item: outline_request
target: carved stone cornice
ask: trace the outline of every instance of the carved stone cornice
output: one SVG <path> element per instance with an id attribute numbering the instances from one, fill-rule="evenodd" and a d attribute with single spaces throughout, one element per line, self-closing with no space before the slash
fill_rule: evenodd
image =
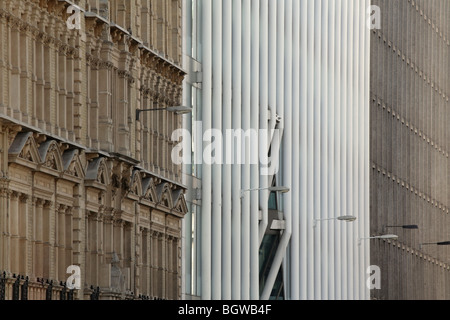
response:
<path id="1" fill-rule="evenodd" d="M 39 208 L 43 208 L 46 201 L 43 199 L 35 197 L 33 197 L 33 204 L 34 206 Z"/>
<path id="2" fill-rule="evenodd" d="M 41 43 L 45 45 L 49 45 L 51 41 L 51 37 L 44 33 L 40 31 L 39 32 L 37 36 L 37 40 L 41 42 Z"/>
<path id="3" fill-rule="evenodd" d="M 43 207 L 47 209 L 51 208 L 54 204 L 53 201 L 48 200 L 44 200 L 44 202 Z"/>
<path id="4" fill-rule="evenodd" d="M 74 212 L 74 211 L 73 207 L 68 207 L 65 213 L 67 217 L 68 216 L 73 216 Z"/>
<path id="5" fill-rule="evenodd" d="M 30 198 L 31 197 L 27 194 L 21 193 L 19 199 L 20 202 L 23 203 L 27 203 Z"/>
<path id="6" fill-rule="evenodd" d="M 124 78 L 128 78 L 130 75 L 130 73 L 128 71 L 124 70 L 118 70 L 118 74 L 119 78 L 124 79 Z"/>
<path id="7" fill-rule="evenodd" d="M 61 55 L 67 56 L 69 48 L 70 47 L 66 44 L 60 41 L 58 43 L 58 50 Z"/>
<path id="8" fill-rule="evenodd" d="M 0 196 L 4 198 L 9 198 L 11 193 L 11 190 L 9 188 L 5 188 L 3 187 L 1 188 L 0 189 Z"/>
<path id="9" fill-rule="evenodd" d="M 135 80 L 130 72 L 126 70 L 122 70 L 120 69 L 119 68 L 118 73 L 119 78 L 127 80 L 129 83 L 130 84 L 134 84 L 135 82 Z"/>
<path id="10" fill-rule="evenodd" d="M 14 200 L 18 200 L 21 194 L 20 192 L 13 190 L 12 189 L 10 196 L 11 199 Z"/>
<path id="11" fill-rule="evenodd" d="M 107 25 L 107 21 L 105 21 L 100 17 L 96 15 L 87 15 L 85 18 L 86 24 L 85 23 L 86 28 L 86 31 L 90 32 L 96 39 L 100 38 Z"/>
<path id="12" fill-rule="evenodd" d="M 65 214 L 68 207 L 67 205 L 61 204 L 57 204 L 56 207 L 56 212 L 60 214 Z"/>
<path id="13" fill-rule="evenodd" d="M 153 238 L 157 239 L 162 238 L 162 237 L 164 234 L 158 231 L 154 230 L 150 230 L 151 236 Z"/>
<path id="14" fill-rule="evenodd" d="M 104 223 L 113 224 L 114 218 L 114 211 L 116 211 L 112 208 L 106 208 L 104 213 L 103 216 L 103 221 Z"/>
<path id="15" fill-rule="evenodd" d="M 99 60 L 98 65 L 100 69 L 107 69 L 112 70 L 114 68 L 114 64 L 113 63 L 109 61 Z"/>
<path id="16" fill-rule="evenodd" d="M 113 225 L 114 227 L 118 227 L 122 228 L 124 227 L 126 222 L 121 219 L 114 217 L 113 220 Z"/>

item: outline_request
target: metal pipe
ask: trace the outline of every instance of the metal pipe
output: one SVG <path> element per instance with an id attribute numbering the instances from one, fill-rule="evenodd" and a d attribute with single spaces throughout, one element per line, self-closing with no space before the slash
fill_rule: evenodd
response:
<path id="1" fill-rule="evenodd" d="M 182 271 L 182 299 L 187 294 L 193 294 L 192 289 L 192 256 L 192 209 L 191 207 L 182 222 Z M 189 55 L 185 50 L 192 47 L 192 9 L 191 0 L 182 1 L 183 11 L 185 13 L 183 16 L 183 31 L 184 35 L 183 40 L 183 69 L 190 70 Z M 184 81 L 183 90 L 183 104 L 186 105 L 192 101 L 192 94 L 191 85 L 188 81 Z M 188 181 L 186 174 L 191 173 L 190 166 L 189 164 L 183 164 L 183 172 L 182 179 L 184 185 L 188 185 L 191 181 Z M 188 128 L 192 131 L 192 117 L 183 117 L 183 128 Z M 187 199 L 188 201 L 192 201 L 192 199 Z"/>
<path id="2" fill-rule="evenodd" d="M 223 245 L 222 272 L 222 298 L 225 300 L 231 300 L 232 270 L 232 249 L 231 245 L 233 236 L 232 231 L 232 206 L 232 168 L 230 163 L 224 162 L 223 171 L 223 208 L 222 212 L 223 226 L 223 235 L 222 239 Z M 232 66 L 233 62 L 232 57 L 232 1 L 227 0 L 223 2 L 223 132 L 232 128 Z M 224 154 L 225 160 L 228 154 Z M 228 148 L 226 151 L 230 151 Z"/>
<path id="3" fill-rule="evenodd" d="M 335 129 L 334 133 L 335 141 L 335 168 L 339 168 L 334 173 L 335 179 L 335 183 L 334 187 L 335 191 L 335 199 L 334 203 L 335 207 L 335 214 L 340 217 L 341 213 L 341 191 L 342 187 L 341 180 L 341 111 L 341 81 L 338 80 L 341 75 L 342 65 L 341 29 L 342 21 L 341 17 L 342 11 L 342 0 L 336 0 L 336 10 L 335 15 L 336 19 L 335 30 L 336 39 L 335 40 L 336 46 L 335 50 L 336 54 L 335 63 L 336 68 L 335 85 Z M 337 223 L 334 227 L 335 233 L 335 243 L 334 247 L 335 255 L 335 300 L 341 300 L 342 294 L 342 270 L 341 237 L 341 225 Z"/>
<path id="4" fill-rule="evenodd" d="M 307 111 L 308 107 L 307 100 L 307 88 L 308 84 L 307 71 L 308 62 L 307 57 L 308 49 L 307 45 L 308 35 L 307 31 L 308 21 L 307 0 L 300 0 L 300 7 L 299 20 L 302 21 L 300 40 L 300 70 L 304 70 L 300 76 L 300 86 L 299 90 L 300 94 L 300 134 L 300 141 L 299 145 L 300 159 L 300 173 L 299 177 L 300 183 L 299 197 L 300 233 L 300 244 L 299 248 L 300 252 L 299 279 L 297 285 L 300 287 L 299 298 L 306 301 L 308 292 L 307 282 L 308 277 L 307 268 L 307 235 L 308 217 L 307 204 L 308 200 L 307 195 L 308 186 L 307 165 L 308 161 L 307 154 L 308 130 Z"/>
<path id="5" fill-rule="evenodd" d="M 269 113 L 268 92 L 269 88 L 268 84 L 269 80 L 268 75 L 268 53 L 269 49 L 268 40 L 268 0 L 261 0 L 260 3 L 260 52 L 260 66 L 259 97 L 260 101 L 259 106 L 259 129 L 268 133 L 268 111 Z M 265 189 L 269 187 L 269 177 L 266 175 L 260 175 L 260 185 L 263 190 L 259 193 L 259 207 L 263 216 L 259 224 L 259 246 L 262 242 L 268 225 L 268 204 L 270 192 Z M 267 137 L 260 136 L 259 147 L 259 153 L 262 158 L 268 156 L 269 148 L 271 138 L 268 134 Z"/>
<path id="6" fill-rule="evenodd" d="M 342 56 L 341 65 L 341 79 L 342 83 L 341 90 L 341 119 L 340 123 L 341 131 L 341 168 L 342 178 L 341 182 L 342 212 L 348 212 L 348 172 L 347 167 L 348 155 L 347 151 L 348 145 L 348 136 L 347 132 L 348 116 L 348 88 L 347 84 L 348 80 L 348 11 L 348 0 L 342 0 L 342 33 L 341 52 Z M 347 226 L 340 223 L 342 254 L 341 268 L 342 284 L 342 300 L 348 300 L 348 260 L 347 237 Z"/>
<path id="7" fill-rule="evenodd" d="M 314 32 L 314 9 L 315 1 L 308 1 L 307 6 L 308 19 L 307 22 L 307 85 L 307 141 L 307 192 L 306 200 L 307 204 L 307 255 L 307 299 L 314 298 L 314 235 L 313 230 L 314 208 L 314 203 L 313 199 L 314 195 L 314 176 L 313 172 L 314 168 L 314 113 L 314 109 L 313 105 L 314 101 L 314 84 L 312 80 L 314 79 L 314 41 L 315 37 Z"/>
<path id="8" fill-rule="evenodd" d="M 243 0 L 242 13 L 243 26 L 242 31 L 243 40 L 242 51 L 242 106 L 242 127 L 246 133 L 251 127 L 251 111 L 249 107 L 251 104 L 251 38 L 251 0 Z M 242 241 L 241 245 L 242 249 L 241 267 L 242 273 L 241 284 L 242 300 L 249 300 L 250 296 L 250 197 L 247 196 L 242 199 Z M 243 189 L 250 189 L 250 148 L 249 143 L 243 141 L 243 147 L 242 151 L 245 159 L 241 176 Z"/>
<path id="9" fill-rule="evenodd" d="M 324 219 L 330 219 L 331 214 L 328 205 L 328 160 L 329 132 L 328 111 L 329 105 L 325 103 L 321 103 L 320 109 L 321 113 L 320 118 L 320 126 L 321 130 L 320 143 L 320 199 L 320 216 Z M 320 88 L 323 101 L 328 101 L 328 41 L 328 0 L 322 0 L 321 15 L 321 58 L 320 60 L 321 70 Z M 328 278 L 329 272 L 328 267 L 329 263 L 328 258 L 328 244 L 329 224 L 321 225 L 319 236 L 320 240 L 319 252 L 320 258 L 320 282 L 321 294 L 320 298 L 324 300 L 328 300 Z"/>
<path id="10" fill-rule="evenodd" d="M 354 164 L 353 169 L 354 173 L 353 180 L 353 214 L 359 213 L 360 208 L 359 204 L 362 198 L 357 195 L 360 189 L 359 181 L 361 181 L 360 169 L 363 164 L 361 162 L 359 157 L 363 155 L 360 149 L 360 139 L 363 138 L 360 114 L 364 111 L 361 107 L 359 90 L 352 90 L 353 98 L 353 151 Z M 353 88 L 360 88 L 359 76 L 361 72 L 360 65 L 361 67 L 361 44 L 363 44 L 363 39 L 360 39 L 360 34 L 365 28 L 359 23 L 360 19 L 360 1 L 353 3 L 353 26 L 354 30 L 353 43 L 354 51 Z M 360 288 L 360 282 L 361 269 L 365 269 L 360 264 L 359 256 L 360 257 L 358 248 L 355 244 L 355 232 L 359 230 L 359 222 L 349 227 L 351 233 L 351 237 L 349 245 L 352 247 L 353 263 L 353 291 L 351 299 L 358 299 L 361 297 Z"/>
<path id="11" fill-rule="evenodd" d="M 241 198 L 240 191 L 242 186 L 241 181 L 241 166 L 235 162 L 232 166 L 232 182 L 233 186 L 232 195 L 232 228 L 234 235 L 232 238 L 232 299 L 237 300 L 241 300 L 241 210 Z M 241 72 L 242 64 L 242 0 L 233 0 L 233 25 L 232 29 L 233 63 L 232 78 L 233 96 L 232 107 L 233 111 L 232 116 L 232 124 L 234 129 L 241 128 L 241 118 L 242 90 L 241 92 L 242 76 Z M 241 151 L 234 148 L 235 153 Z"/>
<path id="12" fill-rule="evenodd" d="M 357 128 L 357 123 L 354 118 L 356 113 L 354 99 L 355 95 L 354 90 L 354 70 L 357 63 L 355 63 L 355 53 L 357 53 L 357 49 L 354 42 L 354 34 L 355 30 L 353 5 L 355 1 L 348 1 L 347 14 L 348 14 L 346 23 L 348 32 L 347 49 L 348 47 L 348 63 L 347 68 L 348 72 L 347 105 L 347 120 L 349 124 L 346 128 L 347 137 L 346 140 L 348 144 L 347 153 L 347 175 L 348 179 L 347 198 L 347 213 L 353 215 L 355 208 L 354 186 L 355 168 L 357 165 L 354 158 L 355 154 L 355 128 Z M 353 238 L 353 225 L 345 225 L 346 235 L 346 244 L 348 256 L 347 284 L 347 299 L 354 299 L 354 252 L 355 242 Z"/>
<path id="13" fill-rule="evenodd" d="M 284 185 L 291 187 L 292 185 L 292 169 L 293 149 L 299 146 L 293 146 L 292 140 L 293 134 L 293 124 L 292 120 L 293 114 L 293 34 L 293 0 L 286 0 L 285 5 L 285 65 L 284 82 L 285 86 L 284 97 L 284 109 L 282 114 L 284 126 L 283 143 L 282 148 L 283 162 L 282 180 Z M 283 198 L 283 209 L 285 217 L 286 228 L 285 232 L 292 235 L 292 198 L 293 193 L 297 195 L 298 190 L 294 190 L 291 192 L 286 194 Z M 289 290 L 291 286 L 287 283 L 290 286 L 286 288 L 286 295 L 289 300 L 290 298 L 290 294 Z M 289 273 L 286 267 L 286 278 L 294 273 L 297 274 L 296 270 Z M 290 257 L 287 255 L 284 262 L 288 266 L 286 259 Z"/>
<path id="14" fill-rule="evenodd" d="M 216 140 L 215 157 L 216 162 L 212 166 L 212 179 L 213 185 L 212 192 L 213 196 L 212 203 L 212 254 L 211 258 L 212 262 L 212 300 L 221 300 L 222 268 L 222 200 L 222 146 L 219 147 Z M 213 28 L 212 47 L 213 59 L 212 63 L 213 85 L 213 102 L 212 106 L 213 120 L 213 129 L 221 131 L 222 127 L 222 0 L 212 1 L 213 13 Z"/>
<path id="15" fill-rule="evenodd" d="M 292 198 L 292 234 L 290 256 L 290 260 L 291 264 L 290 269 L 291 270 L 290 277 L 291 288 L 290 297 L 293 300 L 300 300 L 300 277 L 299 273 L 300 253 L 299 243 L 300 237 L 300 203 L 299 199 L 300 191 L 300 126 L 298 125 L 300 122 L 300 72 L 294 72 L 292 75 L 292 97 L 293 97 L 291 109 L 292 109 L 292 160 L 292 194 L 294 195 Z M 298 19 L 300 12 L 300 1 L 294 0 L 293 3 L 292 13 L 295 18 L 293 21 L 292 34 L 293 44 L 292 48 L 293 70 L 300 70 L 300 19 Z"/>
<path id="16" fill-rule="evenodd" d="M 322 34 L 321 11 L 321 1 L 314 1 L 314 57 L 314 75 L 311 81 L 314 85 L 313 106 L 312 104 L 314 114 L 313 121 L 313 130 L 314 138 L 313 149 L 314 163 L 313 167 L 314 181 L 313 192 L 314 210 L 313 210 L 315 219 L 320 218 L 321 212 L 321 163 L 322 159 L 321 154 L 321 138 L 322 134 L 321 121 L 321 66 L 321 42 Z M 321 299 L 321 253 L 320 248 L 321 244 L 320 233 L 313 233 L 314 243 L 314 299 L 317 300 Z"/>
<path id="17" fill-rule="evenodd" d="M 269 104 L 270 114 L 269 129 L 274 130 L 276 127 L 277 122 L 276 119 L 277 97 L 277 52 L 278 48 L 277 44 L 277 0 L 269 0 L 269 17 L 268 27 L 269 59 Z M 271 137 L 269 143 L 271 143 L 273 137 Z"/>
<path id="18" fill-rule="evenodd" d="M 335 120 L 335 110 L 336 106 L 335 97 L 335 47 L 336 43 L 335 37 L 336 9 L 334 1 L 330 1 L 328 5 L 328 53 L 329 57 L 328 74 L 328 126 L 329 148 L 328 160 L 329 158 L 333 163 L 335 159 L 335 148 L 336 143 L 333 139 L 336 125 Z M 335 238 L 335 226 L 328 227 L 328 248 L 329 252 L 328 263 L 328 290 L 327 295 L 329 300 L 335 300 L 335 258 L 334 242 Z M 333 171 L 329 175 L 328 187 L 329 185 L 328 202 L 328 212 L 334 213 L 336 209 L 335 200 L 335 175 Z"/>
<path id="19" fill-rule="evenodd" d="M 260 7 L 259 4 L 260 0 L 251 0 L 251 73 L 252 77 L 251 84 L 251 98 L 250 105 L 252 117 L 250 123 L 250 128 L 258 133 L 259 125 L 259 108 L 260 104 L 259 97 L 259 22 Z M 250 300 L 259 300 L 259 192 L 251 192 L 250 195 L 250 280 Z M 259 143 L 256 141 L 250 141 L 250 157 L 254 159 L 250 159 L 250 188 L 259 188 L 259 161 L 258 157 L 259 153 Z"/>
<path id="20" fill-rule="evenodd" d="M 202 289 L 201 295 L 203 300 L 211 300 L 211 239 L 211 199 L 211 165 L 203 163 L 202 170 L 202 201 L 201 254 L 203 258 L 201 263 Z M 207 130 L 211 129 L 212 115 L 211 104 L 212 106 L 212 1 L 208 0 L 202 0 L 202 15 L 203 45 L 202 50 L 203 78 L 202 100 L 203 106 L 202 110 L 203 130 L 203 136 Z M 203 142 L 203 151 L 208 146 L 208 142 Z"/>

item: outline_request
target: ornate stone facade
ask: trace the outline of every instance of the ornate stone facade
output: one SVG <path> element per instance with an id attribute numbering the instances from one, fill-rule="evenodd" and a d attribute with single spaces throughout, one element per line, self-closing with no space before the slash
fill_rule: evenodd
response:
<path id="1" fill-rule="evenodd" d="M 172 131 L 181 127 L 181 116 L 164 111 L 142 113 L 140 121 L 135 119 L 136 110 L 180 105 L 184 72 L 178 65 L 181 60 L 181 0 L 166 1 L 162 0 L 1 0 L 0 5 L 0 271 L 6 271 L 6 298 L 12 298 L 13 274 L 28 277 L 28 299 L 45 299 L 48 292 L 56 299 L 68 277 L 67 266 L 76 265 L 81 267 L 81 289 L 75 292 L 75 299 L 89 299 L 95 287 L 100 289 L 100 299 L 134 299 L 139 298 L 179 299 L 181 288 L 181 220 L 187 211 L 184 195 L 186 189 L 181 183 L 181 167 L 171 163 Z M 73 3 L 80 7 L 81 29 L 70 30 L 66 23 L 76 11 L 66 11 Z"/>

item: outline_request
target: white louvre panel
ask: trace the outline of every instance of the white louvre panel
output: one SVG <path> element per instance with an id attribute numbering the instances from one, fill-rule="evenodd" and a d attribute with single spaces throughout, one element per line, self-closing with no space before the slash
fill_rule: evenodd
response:
<path id="1" fill-rule="evenodd" d="M 286 299 L 369 299 L 369 291 L 366 286 L 370 249 L 367 240 L 358 247 L 358 238 L 369 237 L 369 42 L 370 30 L 366 27 L 368 0 L 185 0 L 186 14 L 194 13 L 200 6 L 201 17 L 197 17 L 200 33 L 188 36 L 201 44 L 200 62 L 202 66 L 202 98 L 196 107 L 202 112 L 203 131 L 212 128 L 222 130 L 224 135 L 226 129 L 273 129 L 277 124 L 277 116 L 282 118 L 277 127 L 282 130 L 282 141 L 273 140 L 272 149 L 278 141 L 281 145 L 280 171 L 276 176 L 278 186 L 290 186 L 290 192 L 279 196 L 280 208 L 284 215 L 281 240 L 265 288 L 259 288 L 259 248 L 268 224 L 268 190 L 248 192 L 241 200 L 240 189 L 268 188 L 271 177 L 263 176 L 258 165 L 202 165 L 201 234 L 197 240 L 201 242 L 200 265 L 197 276 L 201 285 L 201 299 L 269 299 L 278 270 L 283 269 Z M 327 219 L 345 215 L 357 216 L 357 220 L 351 223 L 336 220 L 322 221 L 313 227 L 314 219 Z M 268 146 L 261 142 L 251 146 L 251 153 L 257 152 Z M 190 257 L 184 269 L 189 275 L 194 274 Z M 188 244 L 185 255 L 193 255 Z M 185 94 L 185 99 L 192 101 L 190 95 Z M 196 153 L 203 152 L 199 145 Z"/>

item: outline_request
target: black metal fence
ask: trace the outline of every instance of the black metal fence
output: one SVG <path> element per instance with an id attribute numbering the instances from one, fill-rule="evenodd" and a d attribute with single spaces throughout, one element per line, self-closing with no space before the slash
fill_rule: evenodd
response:
<path id="1" fill-rule="evenodd" d="M 0 300 L 74 300 L 75 294 L 75 290 L 67 288 L 67 283 L 62 282 L 55 284 L 54 280 L 49 280 L 38 278 L 34 281 L 30 281 L 29 276 L 18 275 L 14 274 L 9 276 L 6 272 L 0 273 Z"/>
<path id="2" fill-rule="evenodd" d="M 8 275 L 5 271 L 0 274 L 0 300 L 74 300 L 76 296 L 75 290 L 67 288 L 67 282 L 56 282 L 48 279 L 38 278 L 32 282 L 28 276 L 12 274 L 14 275 Z M 114 299 L 139 300 L 165 300 L 165 299 L 141 294 L 137 295 L 130 291 L 126 296 L 119 298 L 120 294 L 118 296 L 114 295 Z M 101 291 L 99 287 L 90 286 L 90 289 L 85 290 L 85 294 L 89 294 L 90 300 L 100 300 L 101 295 Z M 108 293 L 104 293 L 107 295 L 104 298 L 108 299 Z"/>

